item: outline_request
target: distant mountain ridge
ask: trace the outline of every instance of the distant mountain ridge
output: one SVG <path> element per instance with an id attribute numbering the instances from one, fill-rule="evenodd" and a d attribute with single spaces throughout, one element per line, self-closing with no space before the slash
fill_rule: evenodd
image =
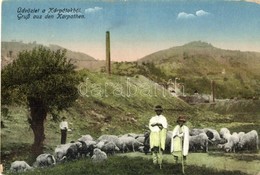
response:
<path id="1" fill-rule="evenodd" d="M 18 53 L 24 50 L 32 50 L 33 48 L 42 46 L 50 49 L 54 51 L 60 49 L 66 49 L 67 51 L 67 58 L 72 60 L 79 68 L 81 64 L 81 62 L 91 61 L 89 62 L 97 61 L 96 59 L 84 53 L 72 51 L 70 50 L 57 45 L 54 45 L 50 44 L 49 46 L 45 46 L 41 44 L 37 44 L 36 42 L 28 43 L 19 42 L 13 41 L 9 42 L 5 41 L 2 41 L 1 55 L 2 63 L 1 67 L 3 68 L 3 67 L 11 62 L 15 59 L 17 58 Z"/>
<path id="2" fill-rule="evenodd" d="M 220 98 L 243 97 L 248 98 L 254 96 L 260 96 L 260 53 L 256 52 L 244 52 L 236 50 L 226 50 L 214 47 L 212 44 L 200 41 L 195 41 L 182 46 L 178 46 L 156 52 L 139 59 L 136 63 L 118 64 L 114 66 L 114 70 L 115 74 L 126 75 L 142 74 L 159 83 L 166 85 L 169 80 L 174 80 L 176 77 L 181 79 L 177 81 L 185 86 L 185 92 L 192 94 L 193 92 L 197 91 L 200 93 L 211 94 L 211 81 L 215 81 L 217 85 L 216 90 L 217 96 Z"/>
<path id="3" fill-rule="evenodd" d="M 260 73 L 260 53 L 256 52 L 250 52 L 248 51 L 244 52 L 236 50 L 226 50 L 215 47 L 209 43 L 204 42 L 200 41 L 195 41 L 189 43 L 182 46 L 178 46 L 163 50 L 153 53 L 142 58 L 137 61 L 140 62 L 153 62 L 157 64 L 162 64 L 163 62 L 167 63 L 172 62 L 177 62 L 180 64 L 186 65 L 191 62 L 194 62 L 196 58 L 199 64 L 200 63 L 198 59 L 205 59 L 203 61 L 211 61 L 211 64 L 213 60 L 218 66 L 222 66 L 224 68 L 240 68 L 244 69 L 245 67 L 249 71 L 258 71 L 255 73 Z M 198 67 L 206 66 L 207 65 L 202 65 Z"/>

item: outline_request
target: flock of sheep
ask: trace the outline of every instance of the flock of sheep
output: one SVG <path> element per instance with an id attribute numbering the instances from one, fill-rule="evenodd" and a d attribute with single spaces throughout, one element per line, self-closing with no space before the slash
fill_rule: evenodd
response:
<path id="1" fill-rule="evenodd" d="M 47 154 L 49 153 L 42 154 L 37 157 L 35 162 L 32 166 L 28 165 L 25 161 L 16 161 L 11 164 L 10 171 L 13 172 L 21 172 L 29 170 L 33 170 L 34 168 L 54 166 L 55 164 L 77 159 L 81 157 L 89 158 L 96 163 L 105 161 L 108 157 L 108 155 L 112 155 L 119 152 L 122 153 L 136 151 L 142 152 L 146 154 L 150 152 L 149 139 L 149 131 L 144 134 L 134 134 L 132 133 L 119 136 L 113 135 L 103 135 L 98 138 L 95 141 L 91 135 L 85 135 L 80 138 L 75 142 L 59 145 L 55 149 L 54 154 Z M 232 133 L 226 128 L 222 128 L 219 132 L 213 129 L 207 128 L 203 129 L 190 129 L 189 146 L 189 151 L 203 151 L 208 152 L 209 146 L 214 145 L 219 149 L 221 149 L 227 152 L 235 152 L 241 150 L 258 150 L 258 136 L 257 131 L 253 130 L 247 133 L 243 132 L 235 133 L 237 132 Z M 172 132 L 168 130 L 167 135 L 165 152 L 170 152 Z"/>

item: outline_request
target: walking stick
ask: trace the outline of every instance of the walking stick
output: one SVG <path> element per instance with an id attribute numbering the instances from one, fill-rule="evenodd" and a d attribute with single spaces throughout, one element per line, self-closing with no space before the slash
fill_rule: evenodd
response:
<path id="1" fill-rule="evenodd" d="M 181 137 L 181 148 L 182 148 L 181 152 L 182 166 L 182 173 L 185 174 L 184 168 L 184 164 L 183 153 L 183 143 L 184 139 L 185 138 Z"/>
<path id="2" fill-rule="evenodd" d="M 161 154 L 161 133 L 162 129 L 160 129 L 159 134 L 159 153 L 158 151 L 159 155 L 160 156 L 161 156 L 160 152 Z M 159 164 L 160 168 L 161 170 L 161 164 Z M 162 157 L 161 158 L 162 160 Z"/>

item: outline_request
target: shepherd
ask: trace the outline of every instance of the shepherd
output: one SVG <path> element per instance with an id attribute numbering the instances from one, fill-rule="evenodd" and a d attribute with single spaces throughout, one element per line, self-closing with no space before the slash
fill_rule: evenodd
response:
<path id="1" fill-rule="evenodd" d="M 178 124 L 173 130 L 171 144 L 171 151 L 174 157 L 176 164 L 177 164 L 180 157 L 182 165 L 182 171 L 184 175 L 184 166 L 186 163 L 186 159 L 188 154 L 189 146 L 189 128 L 183 124 L 186 122 L 186 117 L 184 116 L 179 116 L 177 120 L 177 124 Z"/>
<path id="2" fill-rule="evenodd" d="M 162 115 L 163 109 L 160 105 L 156 105 L 155 108 L 156 116 L 152 117 L 149 122 L 150 136 L 150 147 L 152 154 L 153 160 L 153 164 L 157 166 L 158 164 L 161 170 L 162 167 L 162 156 L 163 152 L 165 149 L 166 136 L 167 132 L 167 128 L 168 122 L 167 124 L 167 119 Z"/>

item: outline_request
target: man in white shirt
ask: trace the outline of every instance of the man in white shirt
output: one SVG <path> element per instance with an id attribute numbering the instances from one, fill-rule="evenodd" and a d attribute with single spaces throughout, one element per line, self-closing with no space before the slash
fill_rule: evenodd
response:
<path id="1" fill-rule="evenodd" d="M 149 128 L 151 132 L 150 135 L 150 146 L 153 158 L 153 162 L 156 166 L 158 164 L 161 169 L 162 159 L 162 154 L 165 149 L 166 136 L 167 132 L 167 122 L 166 118 L 162 115 L 161 114 L 163 111 L 162 107 L 159 105 L 158 104 L 155 108 L 155 111 L 157 115 L 151 118 L 149 122 Z"/>
<path id="2" fill-rule="evenodd" d="M 62 116 L 62 121 L 59 126 L 61 131 L 61 144 L 65 144 L 66 143 L 67 133 L 68 127 L 68 123 L 65 119 L 67 118 L 63 117 Z"/>

